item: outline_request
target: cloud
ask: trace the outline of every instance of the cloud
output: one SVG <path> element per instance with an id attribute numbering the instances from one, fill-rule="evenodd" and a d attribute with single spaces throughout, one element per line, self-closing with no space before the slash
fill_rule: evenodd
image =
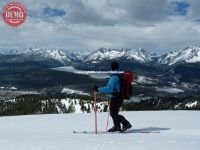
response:
<path id="1" fill-rule="evenodd" d="M 200 12 L 200 8 L 199 10 L 200 6 L 200 1 L 198 0 L 188 0 L 191 4 L 188 14 L 188 16 L 194 19 L 195 20 L 200 20 L 200 14 L 199 16 Z"/>
<path id="2" fill-rule="evenodd" d="M 118 0 L 68 0 L 64 1 L 46 0 L 21 0 L 20 2 L 26 6 L 28 10 L 28 17 L 25 23 L 21 26 L 17 28 L 12 28 L 8 26 L 0 19 L 0 47 L 7 48 L 22 48 L 32 46 L 55 48 L 62 48 L 83 50 L 87 49 L 92 50 L 102 47 L 113 48 L 135 48 L 142 47 L 151 50 L 160 52 L 168 50 L 184 48 L 189 45 L 198 44 L 199 40 L 200 32 L 199 22 L 194 20 L 199 19 L 199 15 L 200 11 L 197 7 L 200 3 L 198 0 L 139 0 L 128 0 L 124 1 Z M 0 8 L 10 1 L 6 0 L 4 1 L 0 1 Z"/>
<path id="3" fill-rule="evenodd" d="M 125 24 L 142 25 L 147 26 L 164 20 L 167 18 L 168 4 L 167 0 L 161 0 L 163 1 L 157 0 L 128 0 L 124 1 L 118 0 L 100 0 L 102 1 L 96 0 L 68 0 L 66 5 L 61 6 L 62 8 L 63 9 L 67 12 L 64 18 L 67 20 L 67 23 L 72 24 L 84 24 L 98 26 L 112 26 L 120 24 Z"/>
<path id="4" fill-rule="evenodd" d="M 167 12 L 168 4 L 167 0 L 146 0 L 127 0 L 124 4 L 124 1 L 116 0 L 119 2 L 112 1 L 111 3 L 115 6 L 123 8 L 125 11 L 126 9 L 128 20 L 129 20 L 133 23 L 147 23 L 145 24 L 153 23 L 164 20 L 167 18 Z"/>

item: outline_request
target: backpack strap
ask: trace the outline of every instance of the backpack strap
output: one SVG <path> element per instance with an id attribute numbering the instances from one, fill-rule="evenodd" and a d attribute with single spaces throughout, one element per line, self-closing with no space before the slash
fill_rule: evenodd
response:
<path id="1" fill-rule="evenodd" d="M 112 94 L 113 97 L 119 97 L 120 95 L 120 91 L 118 92 L 115 86 L 113 93 Z M 119 74 L 114 74 L 111 76 L 115 76 L 119 77 L 119 82 L 122 82 L 121 81 L 121 75 Z M 119 83 L 119 84 L 120 84 L 121 83 Z M 120 88 L 121 88 L 121 87 L 120 86 Z"/>

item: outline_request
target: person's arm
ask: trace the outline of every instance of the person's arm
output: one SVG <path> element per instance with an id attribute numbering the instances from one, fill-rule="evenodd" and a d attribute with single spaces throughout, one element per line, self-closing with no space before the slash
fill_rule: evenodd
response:
<path id="1" fill-rule="evenodd" d="M 114 76 L 110 77 L 110 78 L 108 82 L 107 86 L 98 88 L 98 92 L 106 94 L 109 94 L 114 92 L 114 90 L 116 82 L 116 78 L 117 77 Z"/>

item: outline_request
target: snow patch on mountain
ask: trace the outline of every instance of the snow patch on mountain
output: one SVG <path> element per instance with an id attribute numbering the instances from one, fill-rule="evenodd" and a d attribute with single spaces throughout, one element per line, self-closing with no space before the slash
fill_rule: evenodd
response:
<path id="1" fill-rule="evenodd" d="M 185 92 L 181 89 L 168 87 L 161 87 L 163 88 L 159 87 L 156 87 L 156 91 L 163 92 L 165 92 L 173 94 L 179 93 L 183 93 Z"/>
<path id="2" fill-rule="evenodd" d="M 153 79 L 148 77 L 142 76 L 137 76 L 136 81 L 134 82 L 141 84 L 155 84 L 160 80 L 156 79 Z"/>
<path id="3" fill-rule="evenodd" d="M 61 67 L 51 68 L 51 69 L 59 71 L 69 72 L 73 73 L 77 73 L 80 71 L 76 69 L 72 66 L 65 66 Z"/>
<path id="4" fill-rule="evenodd" d="M 11 90 L 17 90 L 19 88 L 13 87 L 15 86 L 9 87 L 5 87 L 1 86 L 0 89 Z"/>
<path id="5" fill-rule="evenodd" d="M 85 95 L 89 95 L 89 94 L 79 90 L 76 90 L 68 88 L 63 88 L 61 92 L 61 93 L 74 94 Z"/>
<path id="6" fill-rule="evenodd" d="M 120 49 L 122 50 L 116 49 L 109 49 L 101 48 L 96 51 L 92 53 L 87 56 L 86 57 L 84 61 L 86 62 L 97 63 L 104 60 L 110 60 L 114 59 L 125 58 L 130 60 L 134 60 L 138 62 L 143 63 L 149 62 L 153 60 L 153 57 L 156 57 L 156 54 L 154 53 L 147 52 L 147 51 L 141 48 L 135 50 L 129 49 Z"/>
<path id="7" fill-rule="evenodd" d="M 10 87 L 10 90 L 17 90 L 17 88 L 15 87 Z"/>
<path id="8" fill-rule="evenodd" d="M 173 51 L 160 57 L 158 60 L 159 63 L 164 64 L 172 65 L 178 63 L 195 63 L 200 62 L 200 47 L 191 46 L 189 47 L 188 47 L 182 50 Z"/>

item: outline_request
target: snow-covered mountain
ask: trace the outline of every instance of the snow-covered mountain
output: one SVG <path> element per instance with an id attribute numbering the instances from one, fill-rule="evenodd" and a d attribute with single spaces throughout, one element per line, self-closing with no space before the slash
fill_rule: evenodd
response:
<path id="1" fill-rule="evenodd" d="M 153 61 L 157 54 L 149 52 L 141 48 L 135 50 L 131 49 L 109 49 L 101 48 L 93 52 L 89 53 L 77 52 L 73 52 L 68 50 L 56 49 L 47 49 L 32 47 L 27 49 L 21 50 L 13 50 L 5 52 L 2 54 L 11 55 L 19 55 L 23 54 L 24 55 L 41 57 L 50 58 L 58 61 L 63 63 L 68 62 L 76 62 L 81 63 L 79 62 L 92 63 L 100 63 L 100 62 L 105 60 L 120 59 L 120 58 L 141 63 L 147 63 Z"/>
<path id="2" fill-rule="evenodd" d="M 72 52 L 67 50 L 57 49 L 46 49 L 42 48 L 30 47 L 31 48 L 20 50 L 15 50 L 5 51 L 1 54 L 8 55 L 22 55 L 29 56 L 42 57 L 51 59 L 56 60 L 64 64 L 67 62 L 71 62 L 83 60 L 84 55 L 85 56 L 84 52 L 83 54 L 79 52 Z"/>
<path id="3" fill-rule="evenodd" d="M 141 48 L 135 49 L 110 49 L 102 48 L 95 50 L 97 51 L 90 52 L 84 53 L 86 52 L 75 52 L 67 50 L 61 49 L 48 49 L 32 47 L 27 49 L 21 50 L 19 50 L 1 51 L 0 54 L 7 55 L 23 55 L 41 57 L 47 58 L 51 59 L 56 60 L 64 64 L 69 63 L 93 63 L 93 64 L 97 63 L 101 63 L 102 61 L 109 60 L 117 59 L 120 60 L 120 59 L 137 62 L 144 64 L 149 64 L 147 63 L 153 62 L 156 64 L 160 64 L 171 65 L 179 63 L 193 63 L 200 62 L 200 47 L 194 46 L 190 46 L 182 50 L 180 50 L 172 51 L 163 55 L 159 56 L 156 54 L 152 52 L 147 51 Z"/>
<path id="4" fill-rule="evenodd" d="M 154 53 L 147 52 L 147 51 L 141 48 L 135 50 L 129 49 L 120 49 L 122 50 L 114 49 L 109 49 L 101 48 L 96 51 L 95 51 L 87 56 L 86 57 L 84 61 L 87 62 L 93 63 L 97 63 L 104 60 L 120 59 L 121 58 L 129 60 L 133 60 L 142 63 L 147 63 L 152 61 L 155 56 L 156 58 L 156 54 Z"/>
<path id="5" fill-rule="evenodd" d="M 178 50 L 170 52 L 166 54 L 165 54 L 158 59 L 158 63 L 164 64 L 171 65 L 179 63 L 195 63 L 200 62 L 200 47 L 192 46 L 190 46 L 182 50 Z"/>

